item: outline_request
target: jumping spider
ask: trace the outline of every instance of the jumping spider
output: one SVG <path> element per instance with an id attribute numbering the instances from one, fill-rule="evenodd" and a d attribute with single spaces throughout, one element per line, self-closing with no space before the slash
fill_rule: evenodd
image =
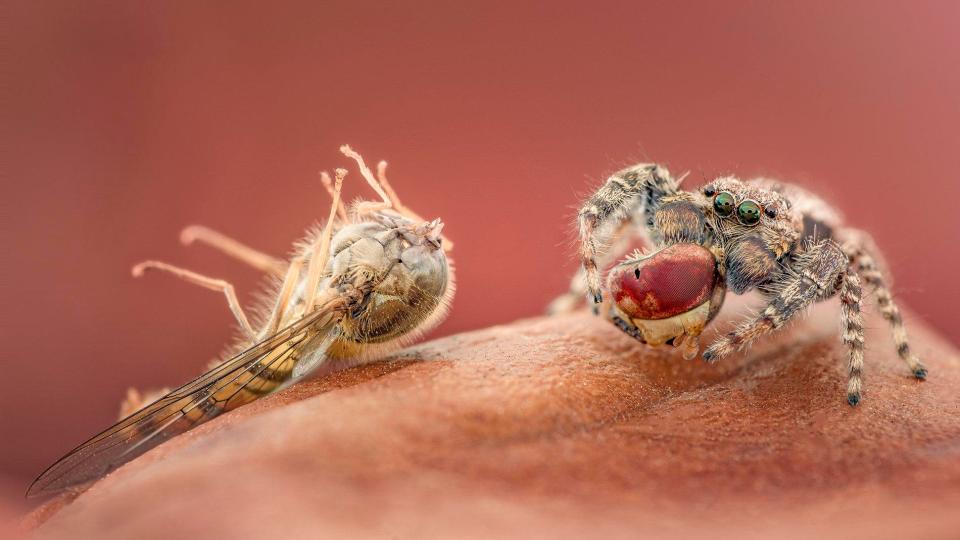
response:
<path id="1" fill-rule="evenodd" d="M 844 227 L 840 215 L 820 198 L 796 186 L 767 179 L 743 181 L 733 177 L 720 177 L 696 191 L 683 191 L 665 167 L 654 164 L 638 164 L 615 173 L 587 200 L 578 214 L 582 267 L 571 286 L 571 292 L 557 299 L 551 306 L 552 312 L 571 308 L 584 295 L 598 307 L 603 301 L 601 269 L 624 254 L 628 246 L 623 240 L 644 232 L 655 247 L 661 249 L 678 244 L 694 244 L 708 249 L 715 258 L 720 303 L 724 287 L 739 295 L 755 289 L 769 302 L 758 314 L 710 345 L 701 356 L 708 362 L 715 362 L 747 346 L 754 340 L 776 330 L 813 303 L 839 295 L 841 305 L 842 339 L 849 351 L 848 404 L 857 405 L 861 399 L 864 341 L 861 278 L 872 287 L 882 314 L 890 324 L 898 353 L 917 379 L 925 379 L 928 370 L 911 351 L 899 310 L 891 296 L 886 273 L 872 239 L 864 232 Z M 629 335 L 643 341 L 636 322 L 620 316 L 618 297 L 605 315 Z M 689 332 L 693 340 L 720 307 L 715 300 L 713 309 L 700 316 L 700 327 Z M 620 265 L 642 262 L 645 258 L 635 253 Z M 679 339 L 686 337 L 681 327 Z"/>

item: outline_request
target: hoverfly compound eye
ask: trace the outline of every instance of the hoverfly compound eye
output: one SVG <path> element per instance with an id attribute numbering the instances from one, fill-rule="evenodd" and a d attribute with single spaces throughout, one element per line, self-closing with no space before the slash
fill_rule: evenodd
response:
<path id="1" fill-rule="evenodd" d="M 714 209 L 717 215 L 724 217 L 731 215 L 733 213 L 735 206 L 735 199 L 732 193 L 724 191 L 716 195 L 714 199 Z"/>
<path id="2" fill-rule="evenodd" d="M 760 221 L 762 210 L 759 204 L 751 200 L 744 201 L 738 206 L 737 211 L 739 221 L 744 225 L 750 226 L 755 225 Z"/>

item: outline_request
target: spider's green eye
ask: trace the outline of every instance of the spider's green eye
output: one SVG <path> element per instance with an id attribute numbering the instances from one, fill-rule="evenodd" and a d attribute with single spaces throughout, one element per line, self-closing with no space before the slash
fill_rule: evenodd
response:
<path id="1" fill-rule="evenodd" d="M 751 200 L 747 200 L 742 202 L 737 209 L 739 219 L 742 224 L 747 225 L 755 225 L 760 221 L 762 210 L 758 203 Z"/>
<path id="2" fill-rule="evenodd" d="M 735 197 L 730 193 L 725 191 L 716 195 L 714 199 L 714 207 L 715 211 L 718 215 L 723 217 L 728 216 L 733 212 L 735 204 Z"/>

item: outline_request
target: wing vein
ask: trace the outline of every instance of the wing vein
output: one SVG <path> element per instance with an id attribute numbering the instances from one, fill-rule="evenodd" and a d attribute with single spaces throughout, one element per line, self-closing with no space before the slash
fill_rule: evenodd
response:
<path id="1" fill-rule="evenodd" d="M 31 485 L 27 492 L 28 496 L 59 491 L 71 486 L 93 480 L 115 469 L 172 436 L 187 430 L 216 416 L 226 408 L 212 415 L 207 411 L 180 430 L 169 430 L 173 425 L 207 402 L 228 404 L 237 394 L 253 382 L 266 370 L 285 361 L 306 342 L 330 329 L 339 321 L 339 317 L 322 318 L 341 310 L 347 302 L 341 297 L 334 297 L 314 312 L 300 319 L 191 381 L 179 387 L 153 403 L 123 419 L 77 447 L 45 470 Z M 250 379 L 241 384 L 224 399 L 216 399 L 216 394 L 241 379 L 245 375 L 250 375 Z M 285 345 L 289 347 L 269 362 L 265 357 Z M 288 381 L 293 372 L 284 376 Z M 148 426 L 157 426 L 148 432 Z"/>

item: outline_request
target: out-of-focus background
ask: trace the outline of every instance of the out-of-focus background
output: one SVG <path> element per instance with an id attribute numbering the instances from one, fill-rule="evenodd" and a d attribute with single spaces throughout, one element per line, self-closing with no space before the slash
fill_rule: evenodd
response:
<path id="1" fill-rule="evenodd" d="M 676 174 L 689 169 L 691 186 L 720 174 L 771 175 L 798 182 L 837 203 L 852 223 L 873 233 L 893 266 L 899 298 L 921 319 L 960 343 L 956 320 L 960 183 L 960 4 L 953 2 L 581 2 L 577 3 L 343 2 L 228 3 L 8 2 L 8 53 L 4 79 L 2 321 L 4 389 L 0 396 L 0 495 L 16 505 L 32 475 L 114 418 L 125 388 L 179 384 L 197 374 L 231 336 L 231 318 L 221 296 L 160 275 L 131 279 L 129 266 L 145 258 L 158 258 L 234 282 L 242 299 L 250 299 L 260 283 L 257 273 L 203 247 L 180 247 L 177 232 L 188 223 L 204 223 L 271 253 L 283 254 L 306 227 L 326 213 L 328 200 L 316 177 L 319 170 L 347 166 L 349 197 L 371 195 L 337 147 L 349 142 L 370 161 L 389 159 L 391 178 L 405 202 L 428 217 L 442 216 L 456 245 L 458 292 L 452 315 L 434 334 L 442 335 L 538 314 L 552 296 L 564 290 L 574 269 L 572 223 L 575 205 L 615 168 L 644 159 L 666 163 Z"/>

